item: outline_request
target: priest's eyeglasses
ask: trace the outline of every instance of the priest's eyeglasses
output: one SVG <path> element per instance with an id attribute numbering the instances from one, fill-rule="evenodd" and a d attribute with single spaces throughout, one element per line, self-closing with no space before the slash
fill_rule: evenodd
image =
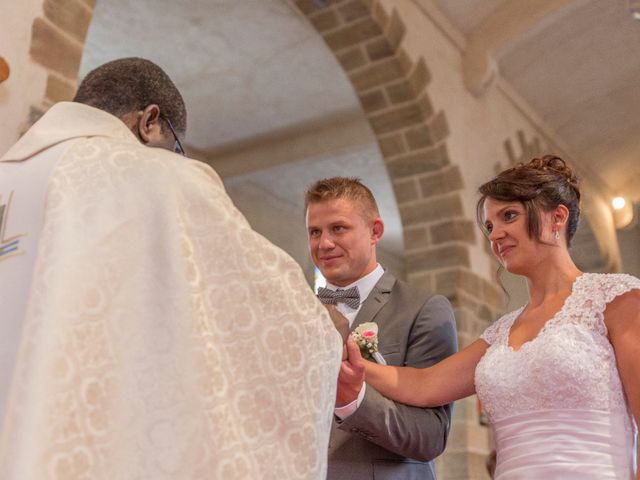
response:
<path id="1" fill-rule="evenodd" d="M 184 156 L 186 156 L 185 150 L 184 149 L 169 118 L 165 117 L 164 118 L 170 130 L 174 137 L 175 141 L 174 148 L 174 152 Z"/>

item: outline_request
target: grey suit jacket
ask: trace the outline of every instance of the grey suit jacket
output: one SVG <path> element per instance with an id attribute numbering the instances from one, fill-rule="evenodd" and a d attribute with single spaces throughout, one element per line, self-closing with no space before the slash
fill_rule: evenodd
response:
<path id="1" fill-rule="evenodd" d="M 335 419 L 329 447 L 328 480 L 386 480 L 435 479 L 435 469 L 432 460 L 443 452 L 449 431 L 452 405 L 435 408 L 418 408 L 396 403 L 384 397 L 368 384 L 363 401 L 354 414 L 342 421 Z M 364 322 L 376 321 L 379 328 L 379 350 L 388 365 L 422 367 L 431 366 L 457 351 L 457 338 L 453 311 L 448 299 L 439 295 L 430 295 L 398 279 L 386 271 L 363 303 L 351 329 Z"/>

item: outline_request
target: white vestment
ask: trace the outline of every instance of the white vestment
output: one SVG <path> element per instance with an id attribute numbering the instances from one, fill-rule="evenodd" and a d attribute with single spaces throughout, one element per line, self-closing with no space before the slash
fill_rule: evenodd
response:
<path id="1" fill-rule="evenodd" d="M 326 457 L 342 344 L 326 312 L 308 286 L 298 265 L 286 254 L 253 231 L 226 194 L 220 180 L 210 167 L 164 150 L 143 146 L 117 117 L 81 104 L 62 102 L 51 108 L 0 161 L 0 336 L 0 416 L 3 420 L 0 444 L 0 478 L 6 480 L 59 479 L 149 480 L 178 479 L 320 479 L 326 476 Z"/>

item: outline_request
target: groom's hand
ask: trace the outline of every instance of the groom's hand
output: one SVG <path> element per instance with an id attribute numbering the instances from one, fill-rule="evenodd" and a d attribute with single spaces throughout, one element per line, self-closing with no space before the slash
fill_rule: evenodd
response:
<path id="1" fill-rule="evenodd" d="M 336 407 L 344 406 L 356 400 L 363 386 L 365 377 L 365 367 L 364 360 L 361 355 L 359 347 L 352 339 L 348 339 L 346 346 L 348 354 L 348 358 L 343 361 L 339 372 L 336 399 Z"/>
<path id="2" fill-rule="evenodd" d="M 325 308 L 326 308 L 335 327 L 342 337 L 343 341 L 346 342 L 349 335 L 349 323 L 347 318 L 343 315 L 336 309 L 335 305 L 329 304 L 324 304 Z"/>

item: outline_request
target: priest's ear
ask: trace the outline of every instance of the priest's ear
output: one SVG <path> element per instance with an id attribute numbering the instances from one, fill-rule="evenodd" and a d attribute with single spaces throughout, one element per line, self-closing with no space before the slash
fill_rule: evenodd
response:
<path id="1" fill-rule="evenodd" d="M 163 128 L 163 119 L 160 113 L 160 107 L 156 104 L 150 104 L 142 110 L 139 114 L 136 125 L 139 138 L 143 144 L 153 147 L 159 147 L 173 150 L 173 144 L 174 140 L 169 128 Z"/>

